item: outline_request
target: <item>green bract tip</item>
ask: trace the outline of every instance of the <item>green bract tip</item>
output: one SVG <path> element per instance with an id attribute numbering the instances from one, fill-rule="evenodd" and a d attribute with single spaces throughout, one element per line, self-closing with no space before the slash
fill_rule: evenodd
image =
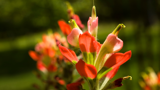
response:
<path id="1" fill-rule="evenodd" d="M 132 77 L 130 76 L 125 76 L 127 77 L 123 77 L 123 80 L 130 78 L 131 81 L 132 79 Z"/>
<path id="2" fill-rule="evenodd" d="M 69 22 L 72 28 L 76 28 L 80 29 L 74 19 L 71 19 Z"/>
<path id="3" fill-rule="evenodd" d="M 93 6 L 92 11 L 92 18 L 94 18 L 95 20 L 96 16 L 96 8 L 97 7 Z"/>
<path id="4" fill-rule="evenodd" d="M 127 27 L 123 24 L 119 24 L 112 33 L 113 34 L 117 36 L 118 34 L 121 29 Z"/>

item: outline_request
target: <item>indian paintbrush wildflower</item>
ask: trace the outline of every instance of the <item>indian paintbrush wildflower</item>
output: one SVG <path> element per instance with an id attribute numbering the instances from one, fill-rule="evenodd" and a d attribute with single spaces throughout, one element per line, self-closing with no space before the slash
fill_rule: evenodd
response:
<path id="1" fill-rule="evenodd" d="M 69 61 L 73 63 L 76 67 L 76 69 L 83 79 L 87 81 L 89 86 L 91 90 L 105 90 L 110 88 L 114 88 L 122 86 L 121 82 L 125 79 L 131 77 L 129 76 L 115 80 L 113 83 L 110 83 L 110 86 L 106 87 L 106 85 L 111 78 L 114 77 L 120 66 L 131 58 L 131 51 L 128 51 L 124 53 L 116 53 L 118 52 L 122 49 L 123 45 L 123 41 L 119 38 L 118 39 L 118 34 L 121 29 L 125 27 L 123 24 L 119 24 L 112 33 L 109 34 L 103 44 L 100 44 L 97 40 L 98 22 L 98 18 L 96 15 L 95 6 L 93 6 L 92 13 L 92 17 L 89 18 L 88 23 L 88 31 L 87 31 L 83 33 L 75 21 L 76 20 L 71 19 L 70 22 L 72 26 L 72 30 L 70 34 L 67 37 L 68 42 L 73 46 L 80 48 L 83 58 L 79 60 L 77 57 L 75 52 L 65 47 L 60 44 L 58 46 L 60 51 L 65 58 Z M 72 83 L 74 84 L 70 84 L 67 88 L 69 90 L 73 90 L 74 87 L 75 89 L 76 90 L 82 90 L 80 83 Z M 104 79 L 104 81 L 102 84 L 98 82 L 101 80 Z"/>
<path id="2" fill-rule="evenodd" d="M 148 73 L 143 72 L 142 75 L 143 80 L 140 80 L 139 82 L 140 86 L 144 89 L 142 90 L 159 90 L 160 88 L 160 71 L 157 75 L 153 70 L 153 69 L 149 67 L 150 68 L 147 68 Z"/>

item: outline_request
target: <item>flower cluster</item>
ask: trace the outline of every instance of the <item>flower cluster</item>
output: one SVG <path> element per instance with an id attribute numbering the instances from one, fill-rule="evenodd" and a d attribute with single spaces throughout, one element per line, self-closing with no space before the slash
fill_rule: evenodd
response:
<path id="1" fill-rule="evenodd" d="M 41 71 L 45 73 L 52 71 L 50 72 L 52 72 L 56 71 L 57 67 L 56 68 L 56 63 L 54 62 L 58 62 L 55 60 L 62 60 L 63 58 L 63 57 L 60 52 L 56 44 L 56 40 L 60 41 L 65 47 L 68 47 L 68 42 L 67 44 L 66 39 L 61 37 L 60 34 L 56 33 L 53 34 L 45 35 L 42 36 L 42 41 L 35 46 L 35 51 L 29 51 L 29 54 L 32 59 L 36 61 L 37 61 L 37 68 Z"/>
<path id="2" fill-rule="evenodd" d="M 154 72 L 152 68 L 148 68 L 147 71 L 148 69 L 148 73 L 143 72 L 142 75 L 143 80 L 139 81 L 140 86 L 144 89 L 142 90 L 159 90 L 160 88 L 160 72 L 157 74 Z"/>
<path id="3" fill-rule="evenodd" d="M 66 37 L 62 37 L 59 33 L 50 33 L 47 35 L 43 35 L 42 37 L 42 41 L 38 43 L 35 47 L 35 51 L 29 51 L 29 54 L 32 59 L 36 61 L 37 61 L 37 68 L 44 74 L 46 79 L 42 78 L 42 76 L 40 73 L 36 73 L 37 77 L 43 82 L 45 83 L 44 89 L 47 90 L 49 90 L 53 88 L 55 89 L 65 89 L 65 85 L 72 82 L 73 78 L 73 73 L 74 69 L 73 65 L 69 62 L 68 62 L 67 58 L 63 57 L 60 51 L 58 46 L 60 42 L 63 46 L 69 48 L 68 42 L 66 41 Z M 68 11 L 68 15 L 70 19 L 74 19 L 81 29 L 85 28 L 84 27 L 84 25 L 82 24 L 78 15 L 74 14 L 73 9 L 69 3 L 67 3 Z M 68 24 L 63 20 L 59 20 L 58 23 L 59 26 L 64 35 L 67 36 L 70 34 L 72 29 L 71 28 L 69 24 Z M 39 85 L 34 84 L 34 88 L 35 87 L 39 89 L 43 89 L 38 86 Z M 82 83 L 83 81 L 84 80 L 80 79 L 76 82 Z M 50 88 L 51 86 L 52 88 Z"/>
<path id="4" fill-rule="evenodd" d="M 92 16 L 90 17 L 89 18 L 87 25 L 88 26 L 88 30 L 84 32 L 82 32 L 81 27 L 80 27 L 75 19 L 72 19 L 69 21 L 72 28 L 72 29 L 68 35 L 67 37 L 68 43 L 76 48 L 79 48 L 82 54 L 80 54 L 81 58 L 78 58 L 76 54 L 73 50 L 69 49 L 66 47 L 60 44 L 58 44 L 59 49 L 61 53 L 65 58 L 67 60 L 71 62 L 75 65 L 76 69 L 83 79 L 87 81 L 88 85 L 88 87 L 89 85 L 91 90 L 102 90 L 111 89 L 122 86 L 121 82 L 125 79 L 131 77 L 129 76 L 123 77 L 116 80 L 110 83 L 107 82 L 111 79 L 112 79 L 117 72 L 120 66 L 131 58 L 131 51 L 128 51 L 124 53 L 117 53 L 122 49 L 123 45 L 123 42 L 118 36 L 119 31 L 124 27 L 126 27 L 122 24 L 119 24 L 112 33 L 109 34 L 103 44 L 101 44 L 97 41 L 98 25 L 98 18 L 96 15 L 96 9 L 94 5 L 92 11 Z M 68 90 L 83 90 L 82 85 L 83 84 L 79 82 L 75 82 L 75 83 L 68 84 L 67 87 Z"/>
<path id="5" fill-rule="evenodd" d="M 34 83 L 34 87 L 43 89 L 48 90 L 51 88 L 64 89 L 65 89 L 65 84 L 69 83 L 71 82 L 73 77 L 69 74 L 73 73 L 74 67 L 73 69 L 73 65 L 72 65 L 65 60 L 61 54 L 57 45 L 57 41 L 58 41 L 64 45 L 66 47 L 68 47 L 68 44 L 65 37 L 60 37 L 62 36 L 58 33 L 50 33 L 50 34 L 42 36 L 42 41 L 38 43 L 35 47 L 35 51 L 31 51 L 30 49 L 29 53 L 30 57 L 37 62 L 37 67 L 43 74 L 36 72 L 36 76 L 43 82 L 45 86 L 43 88 L 41 85 L 41 87 L 35 84 Z M 69 72 L 67 76 L 66 72 Z M 43 78 L 44 77 L 46 78 Z"/>

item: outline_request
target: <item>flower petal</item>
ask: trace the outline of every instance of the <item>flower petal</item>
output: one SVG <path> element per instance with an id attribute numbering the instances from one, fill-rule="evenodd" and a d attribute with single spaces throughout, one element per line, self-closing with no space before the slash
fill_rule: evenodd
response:
<path id="1" fill-rule="evenodd" d="M 160 73 L 159 71 L 157 75 L 158 79 L 158 83 L 160 86 Z"/>
<path id="2" fill-rule="evenodd" d="M 112 79 L 116 74 L 119 68 L 120 67 L 115 67 L 115 68 L 108 72 L 106 75 L 107 78 Z"/>
<path id="3" fill-rule="evenodd" d="M 91 34 L 95 28 L 98 27 L 98 18 L 97 16 L 95 20 L 92 20 L 92 17 L 89 17 L 89 19 L 87 23 L 88 27 L 88 30 Z"/>
<path id="4" fill-rule="evenodd" d="M 71 46 L 79 47 L 79 40 L 78 42 L 79 35 L 83 33 L 80 29 L 76 28 L 73 28 L 73 29 L 69 35 L 68 34 L 67 39 L 69 43 L 69 44 L 73 45 Z"/>
<path id="5" fill-rule="evenodd" d="M 59 19 L 58 24 L 64 35 L 66 35 L 70 34 L 71 30 L 71 28 L 69 24 L 67 24 L 64 20 L 60 20 Z"/>
<path id="6" fill-rule="evenodd" d="M 51 58 L 55 56 L 55 51 L 51 48 L 45 48 L 45 54 L 47 54 L 50 58 L 51 56 Z"/>
<path id="7" fill-rule="evenodd" d="M 59 82 L 58 83 L 62 85 L 65 85 L 65 81 L 61 79 L 57 81 Z"/>
<path id="8" fill-rule="evenodd" d="M 71 62 L 74 61 L 76 61 L 77 63 L 78 59 L 76 55 L 75 52 L 67 48 L 60 45 L 58 45 L 60 51 L 65 58 Z"/>
<path id="9" fill-rule="evenodd" d="M 95 67 L 93 65 L 85 63 L 83 60 L 79 60 L 77 64 L 76 63 L 76 68 L 79 74 L 83 77 L 84 75 L 84 77 L 88 77 L 92 79 L 94 79 L 97 75 L 97 71 Z"/>
<path id="10" fill-rule="evenodd" d="M 38 61 L 37 64 L 37 68 L 41 71 L 45 73 L 47 72 L 46 66 L 40 61 Z"/>
<path id="11" fill-rule="evenodd" d="M 111 57 L 106 61 L 104 66 L 109 67 L 107 68 L 113 67 L 114 68 L 118 66 L 120 66 L 131 58 L 131 51 L 128 51 L 123 54 L 124 53 L 115 53 L 111 55 L 113 56 L 109 56 Z"/>
<path id="12" fill-rule="evenodd" d="M 100 51 L 98 50 L 100 45 L 91 34 L 87 31 L 86 32 L 80 35 L 79 38 L 79 45 L 82 52 L 93 52 Z"/>
<path id="13" fill-rule="evenodd" d="M 67 90 L 82 90 L 80 88 L 82 87 L 81 84 L 82 83 L 76 82 L 74 83 L 69 84 L 65 87 L 67 87 Z"/>
<path id="14" fill-rule="evenodd" d="M 40 56 L 34 51 L 29 51 L 29 54 L 32 59 L 38 61 L 36 60 L 40 60 Z"/>
<path id="15" fill-rule="evenodd" d="M 57 67 L 51 64 L 51 65 L 48 66 L 47 70 L 53 72 L 57 70 Z"/>
<path id="16" fill-rule="evenodd" d="M 106 47 L 108 43 L 111 47 L 111 52 L 117 52 L 121 50 L 123 46 L 123 41 L 113 34 L 109 34 L 107 37 L 106 41 L 103 43 L 106 44 Z"/>
<path id="17" fill-rule="evenodd" d="M 78 15 L 75 14 L 74 16 L 73 14 L 73 18 L 76 22 L 79 27 L 83 29 L 84 27 L 84 25 L 82 24 L 80 19 Z"/>

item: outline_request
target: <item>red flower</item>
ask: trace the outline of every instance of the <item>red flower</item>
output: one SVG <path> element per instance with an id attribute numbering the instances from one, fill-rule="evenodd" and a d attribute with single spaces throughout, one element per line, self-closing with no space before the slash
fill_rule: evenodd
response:
<path id="1" fill-rule="evenodd" d="M 65 58 L 71 62 L 74 61 L 76 61 L 77 63 L 78 59 L 76 55 L 75 52 L 67 48 L 60 45 L 58 45 L 60 51 Z"/>
<path id="2" fill-rule="evenodd" d="M 99 42 L 97 42 L 93 36 L 87 31 L 86 32 L 79 36 L 79 45 L 82 53 L 83 52 L 98 52 L 101 46 Z"/>
<path id="3" fill-rule="evenodd" d="M 65 85 L 65 81 L 62 79 L 60 79 L 57 75 L 55 78 L 59 84 L 64 85 Z"/>
<path id="4" fill-rule="evenodd" d="M 47 70 L 52 72 L 53 70 L 53 72 L 57 70 L 57 67 L 54 65 L 50 64 L 47 68 Z"/>
<path id="5" fill-rule="evenodd" d="M 158 83 L 160 86 L 160 71 L 157 76 L 158 78 Z"/>
<path id="6" fill-rule="evenodd" d="M 73 83 L 67 85 L 67 90 L 82 90 L 80 88 L 82 87 L 80 82 L 77 82 Z"/>
<path id="7" fill-rule="evenodd" d="M 144 90 L 151 90 L 151 86 L 150 88 L 147 84 L 144 88 Z"/>
<path id="8" fill-rule="evenodd" d="M 115 67 L 115 68 L 108 72 L 106 75 L 107 78 L 112 79 L 116 74 L 119 68 L 120 67 Z"/>
<path id="9" fill-rule="evenodd" d="M 97 71 L 95 67 L 93 65 L 85 63 L 83 60 L 79 60 L 77 64 L 76 63 L 76 68 L 79 74 L 83 77 L 84 75 L 84 77 L 88 77 L 92 79 L 94 79 L 97 75 Z"/>
<path id="10" fill-rule="evenodd" d="M 29 51 L 29 54 L 32 59 L 36 61 L 40 60 L 40 56 L 34 51 Z"/>
<path id="11" fill-rule="evenodd" d="M 58 24 L 64 35 L 66 35 L 70 34 L 71 30 L 71 28 L 69 24 L 67 24 L 64 20 L 60 20 L 59 19 Z"/>
<path id="12" fill-rule="evenodd" d="M 108 67 L 108 68 L 112 67 L 113 68 L 119 67 L 120 66 L 131 58 L 131 51 L 126 51 L 128 52 L 123 53 L 125 54 L 121 53 L 115 53 L 106 61 L 104 66 Z"/>
<path id="13" fill-rule="evenodd" d="M 55 50 L 51 48 L 45 48 L 45 54 L 52 58 L 53 57 L 55 56 Z"/>
<path id="14" fill-rule="evenodd" d="M 46 66 L 40 61 L 38 61 L 37 64 L 37 68 L 41 71 L 45 73 L 47 72 Z"/>
<path id="15" fill-rule="evenodd" d="M 82 24 L 80 19 L 78 15 L 75 14 L 75 16 L 74 14 L 72 19 L 74 19 L 79 27 L 83 29 L 84 27 L 84 25 Z"/>

